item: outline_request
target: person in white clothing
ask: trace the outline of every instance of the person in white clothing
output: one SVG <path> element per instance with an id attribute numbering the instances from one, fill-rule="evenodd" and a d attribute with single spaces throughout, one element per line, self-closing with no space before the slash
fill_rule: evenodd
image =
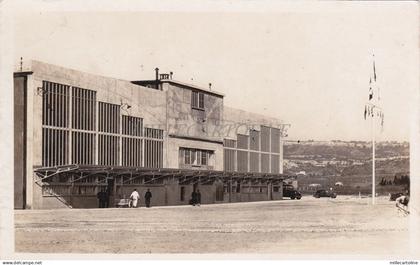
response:
<path id="1" fill-rule="evenodd" d="M 132 201 L 131 206 L 132 207 L 136 208 L 137 206 L 138 200 L 140 197 L 140 196 L 136 189 L 133 189 L 135 190 L 131 193 L 130 197 L 131 201 Z"/>
<path id="2" fill-rule="evenodd" d="M 410 212 L 408 207 L 409 201 L 409 194 L 407 190 L 404 194 L 396 199 L 396 206 L 398 209 L 399 214 L 401 213 L 404 215 L 402 216 L 407 216 Z"/>

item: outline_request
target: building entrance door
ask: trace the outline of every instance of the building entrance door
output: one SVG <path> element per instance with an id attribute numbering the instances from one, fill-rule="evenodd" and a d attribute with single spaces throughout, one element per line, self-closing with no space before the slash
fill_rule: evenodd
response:
<path id="1" fill-rule="evenodd" d="M 224 188 L 223 183 L 217 183 L 216 186 L 216 201 L 223 201 L 224 199 Z"/>
<path id="2" fill-rule="evenodd" d="M 106 206 L 107 208 L 112 207 L 113 204 L 111 203 L 114 201 L 114 197 L 115 191 L 114 192 L 115 187 L 115 183 L 113 178 L 107 178 L 107 185 L 106 192 L 108 196 L 108 200 L 106 204 Z"/>
<path id="3" fill-rule="evenodd" d="M 273 187 L 272 183 L 269 183 L 267 186 L 268 196 L 268 200 L 273 200 Z"/>
<path id="4" fill-rule="evenodd" d="M 182 186 L 180 188 L 180 201 L 183 201 L 181 202 L 185 201 L 185 188 L 186 187 Z"/>

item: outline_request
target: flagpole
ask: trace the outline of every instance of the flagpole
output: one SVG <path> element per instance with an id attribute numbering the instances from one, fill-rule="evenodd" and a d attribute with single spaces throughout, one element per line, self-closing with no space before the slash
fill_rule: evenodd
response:
<path id="1" fill-rule="evenodd" d="M 380 97 L 379 93 L 379 89 L 376 84 L 376 78 L 377 80 L 374 54 L 373 56 L 373 79 L 378 95 L 377 94 L 378 101 L 375 100 L 374 91 L 372 88 L 372 77 L 370 78 L 369 83 L 369 102 L 365 106 L 365 111 L 364 115 L 366 120 L 367 113 L 371 119 L 371 123 L 372 145 L 372 205 L 376 204 L 375 203 L 375 198 L 376 194 L 375 189 L 376 184 L 375 177 L 375 138 L 376 134 L 375 123 L 375 115 L 381 116 L 381 126 L 383 126 L 383 115 L 382 108 L 375 104 L 379 104 Z"/>
<path id="2" fill-rule="evenodd" d="M 376 204 L 375 203 L 375 164 L 375 129 L 374 118 L 375 120 L 374 114 L 371 118 L 372 136 L 372 205 Z"/>

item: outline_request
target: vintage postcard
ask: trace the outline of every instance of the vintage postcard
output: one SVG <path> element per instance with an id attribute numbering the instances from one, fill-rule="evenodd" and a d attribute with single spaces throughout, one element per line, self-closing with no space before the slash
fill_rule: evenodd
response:
<path id="1" fill-rule="evenodd" d="M 0 2 L 1 18 L 2 125 L 1 142 L 2 157 L 1 212 L 1 260 L 70 259 L 80 257 L 99 259 L 207 258 L 272 258 L 279 261 L 293 259 L 374 259 L 417 265 L 419 241 L 419 151 L 419 49 L 418 5 L 415 1 L 367 2 L 336 1 L 326 2 L 235 1 L 90 1 L 86 2 L 42 1 Z"/>

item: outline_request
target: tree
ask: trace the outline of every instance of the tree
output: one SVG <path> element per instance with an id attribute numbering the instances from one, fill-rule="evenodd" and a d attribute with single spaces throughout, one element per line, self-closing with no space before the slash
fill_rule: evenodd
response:
<path id="1" fill-rule="evenodd" d="M 385 185 L 385 181 L 384 178 L 382 178 L 379 184 L 379 185 L 384 186 Z"/>
<path id="2" fill-rule="evenodd" d="M 394 184 L 395 185 L 399 185 L 400 184 L 400 180 L 396 174 L 394 177 L 393 185 Z"/>

